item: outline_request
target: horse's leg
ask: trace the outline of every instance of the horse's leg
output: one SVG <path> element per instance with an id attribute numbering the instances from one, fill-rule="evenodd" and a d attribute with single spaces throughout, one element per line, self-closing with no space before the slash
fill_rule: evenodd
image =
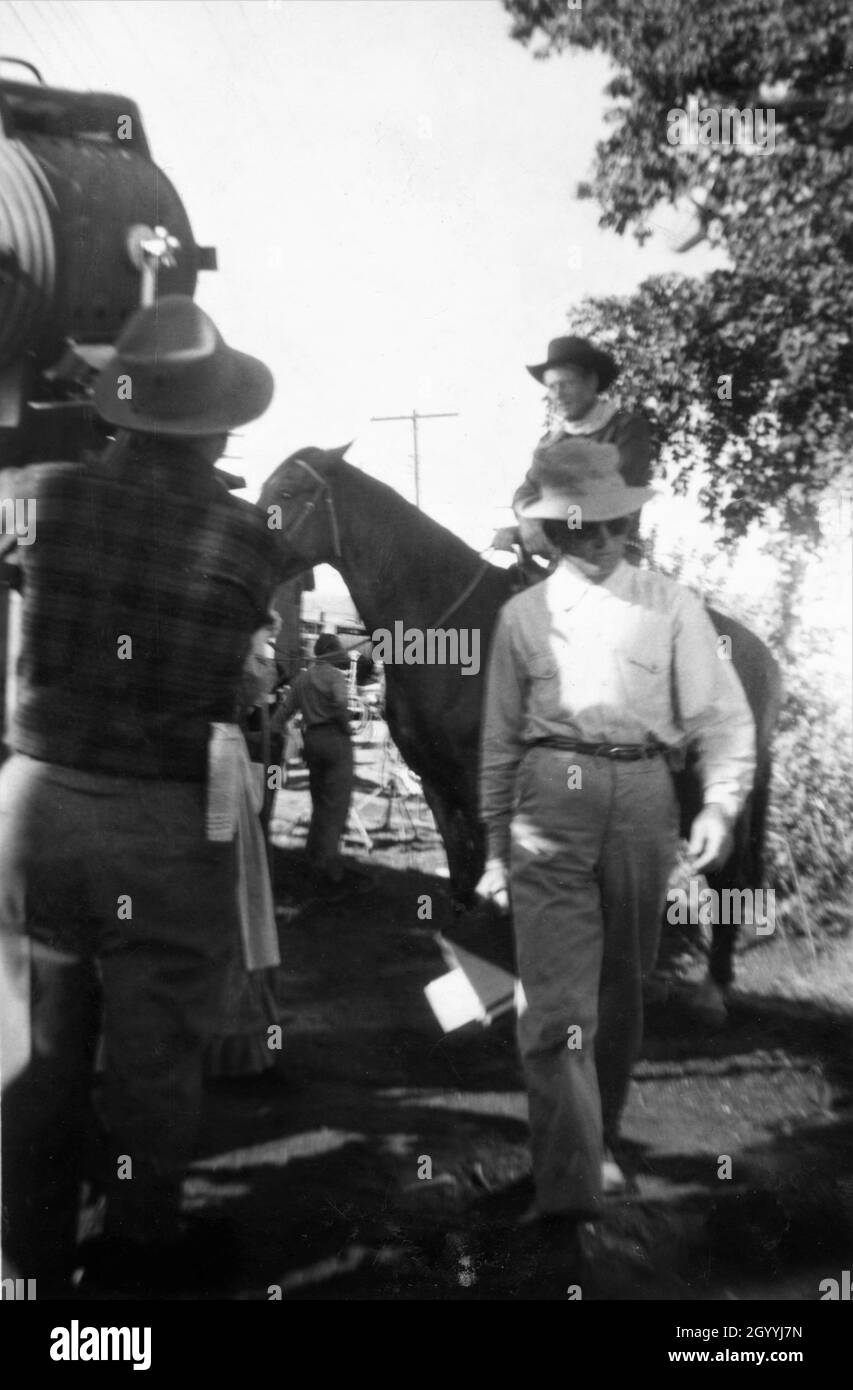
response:
<path id="1" fill-rule="evenodd" d="M 764 874 L 764 846 L 771 774 L 771 759 L 769 753 L 759 757 L 753 790 L 735 827 L 735 845 L 731 857 L 719 872 L 708 875 L 708 885 L 719 893 L 726 889 L 754 891 L 762 885 Z M 709 964 L 709 979 L 723 991 L 734 981 L 733 959 L 737 935 L 737 925 L 714 924 Z"/>
<path id="2" fill-rule="evenodd" d="M 733 979 L 734 928 L 715 922 L 711 928 L 712 935 L 707 972 L 704 979 L 691 995 L 689 1006 L 701 1022 L 710 1027 L 722 1027 L 726 1020 L 725 990 Z M 692 821 L 702 808 L 704 798 L 694 752 L 688 755 L 686 767 L 675 773 L 674 780 L 680 815 L 680 831 L 682 838 L 689 839 Z M 723 869 L 706 876 L 709 887 L 734 886 L 733 875 L 745 873 L 744 846 L 749 840 L 750 808 L 749 801 L 735 824 L 733 852 Z"/>
<path id="3" fill-rule="evenodd" d="M 748 700 L 756 728 L 756 768 L 751 793 L 734 827 L 734 849 L 723 869 L 707 876 L 709 886 L 719 894 L 723 889 L 756 891 L 763 883 L 764 845 L 772 766 L 771 746 L 782 698 L 781 676 L 778 665 L 761 642 L 739 624 L 709 608 L 709 614 L 719 634 L 730 630 L 736 639 L 732 659 Z M 695 999 L 697 1009 L 710 1022 L 721 1024 L 725 1019 L 725 991 L 734 980 L 734 955 L 737 933 L 737 924 L 713 924 L 708 974 Z"/>
<path id="4" fill-rule="evenodd" d="M 426 776 L 422 776 L 422 784 L 426 800 L 435 818 L 447 855 L 452 897 L 455 906 L 468 908 L 474 904 L 474 889 L 482 873 L 484 861 L 484 843 L 482 831 L 471 809 L 461 804 L 458 793 L 454 794 L 441 784 Z"/>
<path id="5" fill-rule="evenodd" d="M 719 870 L 707 872 L 707 884 L 715 893 L 719 903 L 724 889 L 739 890 L 755 886 L 751 863 L 752 820 L 754 804 L 752 794 L 733 828 L 734 846 L 730 857 Z M 708 986 L 705 991 L 712 1012 L 724 1009 L 723 993 L 734 981 L 734 955 L 737 932 L 736 923 L 714 922 L 712 926 L 712 936 L 708 967 Z M 717 992 L 721 996 L 717 1002 Z"/>

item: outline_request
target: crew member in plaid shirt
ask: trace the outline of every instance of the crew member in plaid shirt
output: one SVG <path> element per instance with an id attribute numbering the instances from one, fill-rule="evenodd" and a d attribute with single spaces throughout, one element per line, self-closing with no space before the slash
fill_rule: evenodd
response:
<path id="1" fill-rule="evenodd" d="M 273 542 L 261 510 L 231 495 L 214 469 L 230 430 L 262 414 L 272 397 L 272 376 L 261 362 L 227 346 L 209 318 L 186 296 L 171 296 L 132 317 L 95 386 L 95 402 L 103 418 L 120 428 L 114 445 L 94 464 L 52 463 L 22 471 L 19 484 L 35 505 L 36 539 L 18 550 L 22 598 L 22 633 L 10 757 L 0 772 L 0 928 L 3 993 L 13 1015 L 25 989 L 30 1000 L 31 1056 L 18 1075 L 4 1075 L 3 1162 L 6 1255 L 49 1296 L 81 1262 L 95 1282 L 146 1290 L 166 1279 L 189 1280 L 202 1243 L 180 1222 L 180 1180 L 193 1151 L 201 1100 L 203 1050 L 218 1020 L 225 967 L 237 932 L 234 843 L 206 838 L 205 793 L 210 725 L 236 720 L 243 665 L 254 629 L 264 624 L 278 575 Z M 81 1160 L 98 1026 L 104 1035 L 101 1105 L 109 1139 L 105 1233 L 82 1260 L 75 1252 Z"/>

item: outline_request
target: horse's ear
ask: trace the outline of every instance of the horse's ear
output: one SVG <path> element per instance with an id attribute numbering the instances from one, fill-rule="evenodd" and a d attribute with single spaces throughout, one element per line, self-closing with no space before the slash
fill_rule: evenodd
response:
<path id="1" fill-rule="evenodd" d="M 345 455 L 352 446 L 355 441 L 351 440 L 346 444 L 330 451 L 329 451 L 332 457 L 341 462 L 345 461 Z"/>

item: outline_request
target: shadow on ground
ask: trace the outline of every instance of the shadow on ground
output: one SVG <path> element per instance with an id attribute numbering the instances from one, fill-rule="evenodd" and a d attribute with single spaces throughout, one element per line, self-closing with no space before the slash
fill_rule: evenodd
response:
<path id="1" fill-rule="evenodd" d="M 604 1222 L 586 1232 L 586 1259 L 579 1272 L 572 1255 L 517 1230 L 515 1220 L 531 1199 L 525 1099 L 510 1020 L 442 1036 L 423 996 L 424 985 L 445 970 L 433 933 L 451 918 L 445 879 L 372 861 L 370 888 L 342 901 L 325 904 L 303 893 L 298 854 L 276 851 L 277 897 L 287 910 L 281 932 L 283 1050 L 264 1080 L 216 1083 L 208 1089 L 202 1149 L 187 1187 L 188 1203 L 229 1216 L 240 1238 L 240 1270 L 230 1297 L 308 1299 L 554 1299 L 579 1282 L 587 1299 L 817 1298 L 819 1280 L 849 1266 L 853 1245 L 851 1020 L 791 1009 L 785 1000 L 737 998 L 727 1031 L 704 1034 L 677 998 L 648 1008 L 646 1045 L 626 1115 L 624 1160 L 634 1182 L 630 1195 L 613 1203 Z M 424 894 L 432 898 L 432 921 L 419 920 Z"/>

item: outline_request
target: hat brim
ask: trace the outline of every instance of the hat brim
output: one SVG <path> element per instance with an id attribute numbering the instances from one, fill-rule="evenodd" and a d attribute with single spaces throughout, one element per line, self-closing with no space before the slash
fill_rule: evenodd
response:
<path id="1" fill-rule="evenodd" d="M 598 391 L 604 391 L 614 382 L 619 374 L 619 370 L 614 360 L 603 354 L 598 362 L 583 360 L 578 356 L 569 355 L 557 361 L 548 361 L 544 363 L 526 366 L 526 370 L 538 382 L 544 385 L 545 372 L 549 369 L 564 366 L 575 366 L 584 371 L 590 371 L 595 373 L 598 379 Z"/>
<path id="2" fill-rule="evenodd" d="M 526 369 L 533 378 L 541 384 L 544 384 L 544 374 L 547 367 L 552 364 L 528 365 Z"/>
<path id="3" fill-rule="evenodd" d="M 225 346 L 228 362 L 227 381 L 218 398 L 196 414 L 184 416 L 157 414 L 136 408 L 133 400 L 119 399 L 117 386 L 121 357 L 115 352 L 102 370 L 95 384 L 94 395 L 95 408 L 104 420 L 125 430 L 189 437 L 226 433 L 259 417 L 269 407 L 274 391 L 274 378 L 265 364 L 253 356 Z"/>
<path id="4" fill-rule="evenodd" d="M 519 508 L 519 518 L 545 520 L 567 520 L 570 506 L 580 508 L 582 522 L 607 521 L 630 515 L 639 510 L 656 495 L 656 490 L 650 487 L 635 488 L 626 486 L 614 491 L 609 495 L 603 494 L 599 497 L 585 497 L 576 493 L 549 493 L 534 499 Z"/>

